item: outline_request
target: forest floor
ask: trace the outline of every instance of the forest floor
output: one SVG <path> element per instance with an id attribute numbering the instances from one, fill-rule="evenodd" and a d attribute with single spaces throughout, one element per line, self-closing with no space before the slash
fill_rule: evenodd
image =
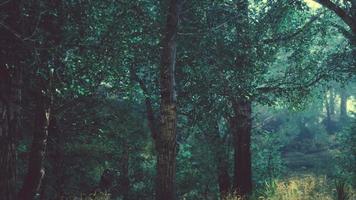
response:
<path id="1" fill-rule="evenodd" d="M 304 150 L 286 152 L 283 156 L 283 161 L 286 165 L 288 173 L 284 177 L 272 181 L 262 188 L 258 190 L 254 196 L 250 199 L 257 200 L 263 199 L 274 200 L 330 200 L 334 199 L 351 200 L 356 200 L 356 189 L 349 186 L 344 182 L 338 181 L 331 175 L 335 169 L 335 164 L 332 160 L 336 150 L 331 145 L 326 148 L 315 149 L 314 151 L 302 151 Z"/>
<path id="2" fill-rule="evenodd" d="M 335 181 L 331 180 L 324 175 L 324 176 L 317 175 L 313 174 L 301 174 L 297 175 L 293 175 L 287 178 L 274 180 L 254 196 L 252 199 L 261 200 L 332 200 L 337 199 L 352 200 L 356 200 L 356 191 L 355 189 L 345 185 L 342 183 L 336 183 Z"/>

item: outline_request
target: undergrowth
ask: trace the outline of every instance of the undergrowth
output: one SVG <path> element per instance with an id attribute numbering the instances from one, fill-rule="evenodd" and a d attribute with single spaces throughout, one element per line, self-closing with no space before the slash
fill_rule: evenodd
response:
<path id="1" fill-rule="evenodd" d="M 262 188 L 257 190 L 249 199 L 252 200 L 356 200 L 356 191 L 350 186 L 344 182 L 336 182 L 328 181 L 326 177 L 320 176 L 306 175 L 304 176 L 298 176 L 280 180 L 278 179 L 272 181 L 264 184 L 266 185 Z M 246 199 L 235 195 L 230 195 L 224 200 L 244 200 Z"/>

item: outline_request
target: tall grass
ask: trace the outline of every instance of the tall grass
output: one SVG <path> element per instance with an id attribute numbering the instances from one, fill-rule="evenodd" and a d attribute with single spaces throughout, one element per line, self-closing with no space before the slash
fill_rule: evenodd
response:
<path id="1" fill-rule="evenodd" d="M 296 176 L 281 180 L 277 179 L 270 182 L 266 183 L 264 187 L 256 191 L 249 199 L 252 200 L 356 200 L 356 191 L 349 186 L 344 182 L 337 182 L 336 188 L 332 181 L 328 181 L 325 176 L 303 175 L 305 176 Z M 230 195 L 224 200 L 245 200 L 244 198 L 232 195 Z"/>
<path id="2" fill-rule="evenodd" d="M 330 188 L 325 177 L 304 176 L 302 177 L 292 177 L 285 180 L 276 180 L 270 184 L 266 184 L 266 186 L 259 197 L 259 199 L 280 200 L 318 200 L 316 199 L 325 200 L 333 200 L 332 188 Z"/>

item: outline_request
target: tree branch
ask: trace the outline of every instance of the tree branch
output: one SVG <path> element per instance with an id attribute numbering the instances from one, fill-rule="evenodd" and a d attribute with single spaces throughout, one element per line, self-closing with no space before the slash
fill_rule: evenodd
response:
<path id="1" fill-rule="evenodd" d="M 313 0 L 316 2 L 322 5 L 332 11 L 337 15 L 351 28 L 353 33 L 356 34 L 356 20 L 353 19 L 352 16 L 348 15 L 348 13 L 337 5 L 331 1 L 329 0 Z"/>
<path id="2" fill-rule="evenodd" d="M 286 41 L 291 39 L 295 37 L 306 30 L 312 23 L 319 19 L 319 18 L 323 13 L 323 12 L 311 17 L 311 19 L 310 20 L 297 30 L 295 32 L 287 34 L 280 34 L 283 36 L 279 36 L 275 38 L 264 39 L 258 43 L 268 44 L 273 43 Z"/>
<path id="3" fill-rule="evenodd" d="M 136 69 L 135 64 L 132 64 L 130 68 L 131 79 L 134 81 L 138 83 L 145 96 L 146 113 L 148 122 L 148 125 L 150 129 L 151 133 L 153 139 L 156 139 L 158 135 L 158 129 L 154 112 L 152 104 L 151 99 L 148 94 L 148 90 L 143 80 L 138 77 L 136 73 Z"/>

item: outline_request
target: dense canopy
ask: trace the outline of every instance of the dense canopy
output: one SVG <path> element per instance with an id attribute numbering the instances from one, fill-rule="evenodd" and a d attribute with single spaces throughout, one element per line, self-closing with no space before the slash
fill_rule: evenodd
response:
<path id="1" fill-rule="evenodd" d="M 89 0 L 0 0 L 0 200 L 117 200 L 153 199 L 158 200 L 225 200 L 258 199 L 299 200 L 356 199 L 356 61 L 356 0 L 350 0 Z"/>

